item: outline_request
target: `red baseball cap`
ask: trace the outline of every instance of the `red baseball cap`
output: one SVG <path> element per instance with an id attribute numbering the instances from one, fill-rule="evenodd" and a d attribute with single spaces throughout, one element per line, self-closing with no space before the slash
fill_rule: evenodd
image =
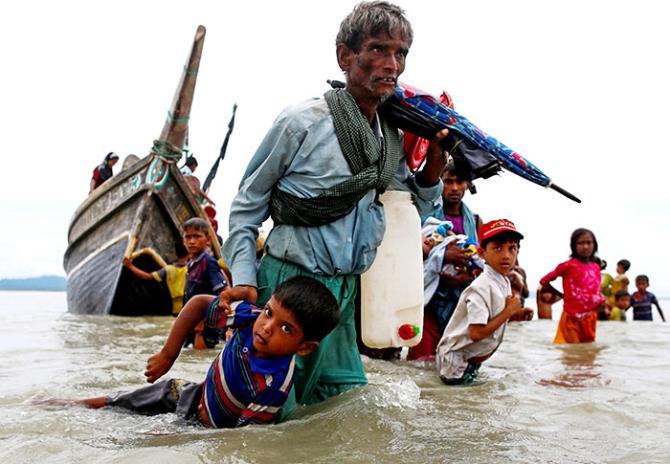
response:
<path id="1" fill-rule="evenodd" d="M 484 240 L 489 239 L 503 232 L 512 232 L 516 235 L 518 239 L 523 239 L 523 235 L 518 232 L 513 222 L 506 219 L 497 219 L 484 224 L 479 228 L 478 237 L 480 245 Z"/>

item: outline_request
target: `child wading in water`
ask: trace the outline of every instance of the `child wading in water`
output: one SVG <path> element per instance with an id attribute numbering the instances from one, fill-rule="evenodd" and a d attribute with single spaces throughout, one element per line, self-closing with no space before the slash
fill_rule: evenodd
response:
<path id="1" fill-rule="evenodd" d="M 178 316 L 162 349 L 148 359 L 145 374 L 150 385 L 134 391 L 78 400 L 46 400 L 49 404 L 81 404 L 90 408 L 113 406 L 151 415 L 173 412 L 186 419 L 194 419 L 207 427 L 226 428 L 274 422 L 276 415 L 284 403 L 293 384 L 296 356 L 306 356 L 315 350 L 323 338 L 336 326 L 339 319 L 339 310 L 335 297 L 323 284 L 309 277 L 299 276 L 287 280 L 276 289 L 264 309 L 242 300 L 223 306 L 217 297 L 209 295 L 198 295 L 189 300 Z M 204 382 L 196 383 L 175 378 L 153 383 L 170 370 L 181 350 L 185 338 L 199 322 L 204 320 L 207 327 L 232 327 L 237 330 L 213 361 Z"/>
<path id="2" fill-rule="evenodd" d="M 553 289 L 549 283 L 558 277 L 562 277 L 563 283 L 564 306 L 555 337 L 554 343 L 586 343 L 595 341 L 596 331 L 597 311 L 606 300 L 601 291 L 601 280 L 600 267 L 595 258 L 598 248 L 595 236 L 591 230 L 580 228 L 573 232 L 570 240 L 571 254 L 571 259 L 560 264 L 555 269 L 540 280 L 541 286 Z"/>
<path id="3" fill-rule="evenodd" d="M 447 385 L 470 384 L 475 380 L 482 362 L 489 358 L 498 348 L 502 342 L 507 320 L 531 320 L 533 313 L 531 309 L 523 308 L 518 294 L 513 295 L 511 284 L 508 276 L 515 268 L 520 241 L 523 237 L 510 220 L 500 219 L 483 224 L 479 229 L 480 255 L 486 263 L 483 273 L 468 287 L 462 292 L 455 310 L 445 329 L 443 336 L 438 345 L 436 359 L 441 380 Z"/>

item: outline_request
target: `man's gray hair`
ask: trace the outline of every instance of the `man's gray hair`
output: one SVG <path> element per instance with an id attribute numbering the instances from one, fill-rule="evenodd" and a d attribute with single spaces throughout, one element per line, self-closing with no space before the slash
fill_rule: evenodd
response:
<path id="1" fill-rule="evenodd" d="M 358 54 L 363 41 L 367 38 L 385 34 L 392 36 L 399 30 L 402 37 L 411 45 L 413 38 L 413 31 L 411 25 L 405 16 L 405 11 L 398 6 L 385 1 L 371 1 L 358 3 L 352 11 L 342 22 L 336 38 L 336 45 L 343 44 Z"/>

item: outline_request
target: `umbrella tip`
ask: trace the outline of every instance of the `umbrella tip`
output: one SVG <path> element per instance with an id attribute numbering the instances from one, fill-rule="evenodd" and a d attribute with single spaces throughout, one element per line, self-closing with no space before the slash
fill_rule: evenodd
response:
<path id="1" fill-rule="evenodd" d="M 566 190 L 555 184 L 551 183 L 549 187 L 577 203 L 581 203 L 581 200 L 577 197 Z"/>

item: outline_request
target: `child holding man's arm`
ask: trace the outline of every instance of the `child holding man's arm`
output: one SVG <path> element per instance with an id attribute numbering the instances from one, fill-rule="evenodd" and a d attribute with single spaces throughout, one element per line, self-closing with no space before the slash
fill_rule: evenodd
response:
<path id="1" fill-rule="evenodd" d="M 339 310 L 336 299 L 324 285 L 309 277 L 300 276 L 291 278 L 280 285 L 263 309 L 245 301 L 237 301 L 220 307 L 218 298 L 208 295 L 196 295 L 186 305 L 176 320 L 162 349 L 148 359 L 145 375 L 152 385 L 130 392 L 75 401 L 92 408 L 116 406 L 147 414 L 159 414 L 174 412 L 185 418 L 194 418 L 204 425 L 212 427 L 237 427 L 250 424 L 272 423 L 286 399 L 293 384 L 295 355 L 306 356 L 315 350 L 321 341 L 339 322 Z M 238 329 L 212 363 L 204 382 L 197 383 L 174 379 L 153 383 L 170 370 L 180 352 L 185 338 L 203 318 L 206 325 L 217 328 L 232 327 Z"/>

